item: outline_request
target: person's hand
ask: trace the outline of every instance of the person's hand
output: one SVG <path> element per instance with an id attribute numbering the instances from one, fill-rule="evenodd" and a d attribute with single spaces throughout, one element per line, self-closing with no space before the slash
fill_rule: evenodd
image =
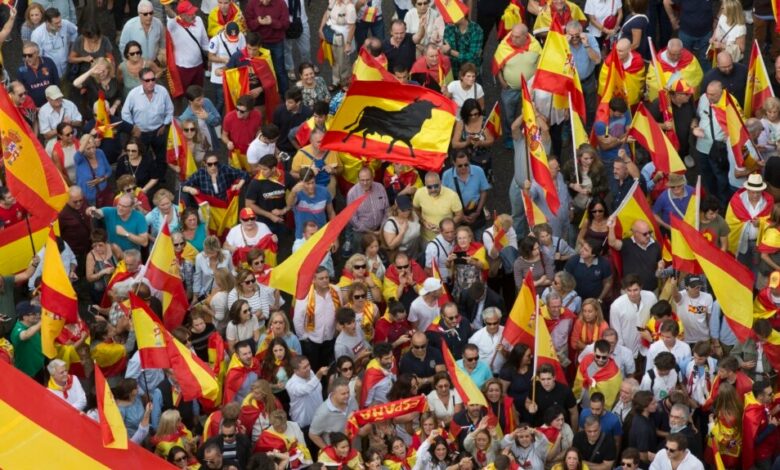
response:
<path id="1" fill-rule="evenodd" d="M 321 378 L 325 376 L 329 370 L 327 366 L 323 366 L 317 371 L 316 375 Z"/>
<path id="2" fill-rule="evenodd" d="M 128 235 L 129 233 L 123 226 L 119 225 L 117 225 L 116 230 L 117 235 L 124 237 Z"/>
<path id="3" fill-rule="evenodd" d="M 202 108 L 199 110 L 195 110 L 194 113 L 198 118 L 206 120 L 208 116 L 208 112 L 204 109 L 206 108 Z"/>
<path id="4" fill-rule="evenodd" d="M 692 130 L 693 135 L 699 138 L 703 138 L 705 137 L 705 133 L 703 129 L 699 127 L 697 127 Z"/>
<path id="5" fill-rule="evenodd" d="M 399 345 L 404 344 L 410 341 L 410 335 L 406 333 L 398 337 L 395 342 L 394 340 L 393 346 L 395 347 Z"/>
<path id="6" fill-rule="evenodd" d="M 534 414 L 536 414 L 538 410 L 538 406 L 535 402 L 530 400 L 531 399 L 526 398 L 525 405 L 525 406 L 529 413 Z"/>
<path id="7" fill-rule="evenodd" d="M 261 86 L 257 86 L 259 87 L 254 88 L 249 91 L 249 95 L 253 97 L 253 98 L 257 98 L 263 91 L 263 87 Z"/>
<path id="8" fill-rule="evenodd" d="M 101 270 L 100 273 L 102 275 L 111 275 L 114 271 L 115 269 L 112 265 Z"/>
<path id="9" fill-rule="evenodd" d="M 744 361 L 741 367 L 746 370 L 751 370 L 755 368 L 756 366 L 756 362 L 755 360 L 753 361 Z"/>
<path id="10" fill-rule="evenodd" d="M 776 416 L 772 415 L 770 415 L 769 418 L 769 423 L 774 426 L 777 427 L 779 424 L 780 426 L 780 421 Z"/>
<path id="11" fill-rule="evenodd" d="M 662 123 L 660 127 L 664 130 L 673 130 L 674 128 L 674 126 L 673 121 L 669 120 L 671 121 L 666 121 Z"/>
<path id="12" fill-rule="evenodd" d="M 141 136 L 141 131 L 139 127 L 137 126 L 133 126 L 132 133 L 131 131 L 132 136 L 136 138 L 140 138 Z"/>
<path id="13" fill-rule="evenodd" d="M 9 20 L 13 20 L 16 16 L 17 15 L 17 11 L 16 8 L 12 7 L 11 7 L 9 11 Z"/>
<path id="14" fill-rule="evenodd" d="M 324 41 L 325 39 L 324 33 L 323 32 L 321 28 L 318 32 L 320 40 Z"/>
<path id="15" fill-rule="evenodd" d="M 162 126 L 157 130 L 156 135 L 158 136 L 162 136 L 164 134 L 165 130 L 165 126 Z"/>
<path id="16" fill-rule="evenodd" d="M 233 142 L 232 141 L 228 141 L 226 144 L 227 149 L 230 151 L 232 151 L 235 147 Z"/>
<path id="17" fill-rule="evenodd" d="M 607 220 L 607 226 L 610 227 L 610 228 L 615 226 L 616 218 L 614 215 L 611 215 Z"/>
<path id="18" fill-rule="evenodd" d="M 344 46 L 345 53 L 348 54 L 352 53 L 353 49 L 354 50 L 352 42 L 350 42 Z"/>
<path id="19" fill-rule="evenodd" d="M 241 186 L 240 184 L 236 183 L 231 186 L 231 190 L 236 191 L 240 190 Z"/>

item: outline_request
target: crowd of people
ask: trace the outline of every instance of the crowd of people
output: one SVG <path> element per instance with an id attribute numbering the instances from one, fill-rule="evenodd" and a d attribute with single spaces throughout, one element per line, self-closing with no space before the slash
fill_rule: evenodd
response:
<path id="1" fill-rule="evenodd" d="M 179 468 L 248 469 L 321 468 L 363 469 L 690 470 L 715 468 L 780 469 L 780 404 L 774 392 L 780 365 L 767 350 L 780 306 L 780 99 L 771 97 L 744 122 L 751 137 L 740 165 L 712 108 L 727 93 L 744 106 L 750 38 L 756 38 L 774 93 L 780 92 L 780 40 L 769 0 L 678 1 L 616 0 L 469 0 L 469 14 L 452 24 L 444 1 L 394 0 L 394 12 L 381 0 L 330 0 L 322 18 L 308 17 L 313 4 L 299 0 L 202 0 L 116 2 L 59 0 L 2 4 L 0 41 L 21 41 L 22 65 L 1 71 L 7 93 L 69 187 L 67 204 L 60 213 L 57 243 L 65 270 L 79 294 L 80 318 L 57 337 L 57 359 L 45 358 L 41 344 L 40 287 L 44 249 L 32 256 L 26 270 L 0 277 L 0 357 L 97 421 L 94 366 L 106 376 L 130 438 Z M 321 142 L 350 87 L 358 51 L 363 49 L 402 83 L 430 88 L 455 101 L 457 112 L 447 162 L 439 172 L 324 149 Z M 166 224 L 189 305 L 184 323 L 170 333 L 220 374 L 221 403 L 183 400 L 171 370 L 143 368 L 127 303 L 132 291 L 162 320 L 163 299 L 144 276 L 144 264 Z M 693 196 L 699 198 L 698 230 L 718 249 L 735 258 L 755 275 L 753 336 L 739 342 L 705 275 L 676 270 L 661 254 L 674 217 L 683 217 Z M 542 47 L 555 22 L 564 33 L 581 84 L 587 113 L 581 118 L 594 140 L 573 149 L 569 110 L 559 110 L 552 95 L 533 86 Z M 271 282 L 272 271 L 346 206 L 366 196 L 315 272 L 305 297 L 294 299 Z M 503 333 L 518 293 L 529 277 L 539 296 L 555 352 L 564 374 L 536 360 L 532 344 L 505 342 Z M 628 131 L 640 102 L 675 141 L 686 172 L 664 174 Z M 348 430 L 347 419 L 356 411 L 424 394 L 426 409 Z M 639 220 L 617 232 L 615 211 L 632 191 L 641 191 L 651 203 L 654 220 Z M 238 223 L 216 235 L 201 197 L 224 201 L 239 195 Z M 0 231 L 25 222 L 29 211 L 0 185 Z M 627 94 L 610 99 L 608 114 L 596 113 L 610 67 L 623 68 Z M 178 125 L 198 170 L 188 175 L 170 155 L 171 125 Z M 546 151 L 552 187 L 533 180 L 528 161 L 528 146 L 540 144 Z M 525 142 L 521 76 L 532 91 L 539 142 Z M 484 395 L 485 406 L 472 402 L 455 386 L 453 366 L 461 369 Z M 244 67 L 248 76 L 244 95 L 222 89 L 229 70 Z M 485 130 L 496 89 L 502 132 Z M 332 53 L 332 66 L 313 61 L 316 38 Z M 171 72 L 180 78 L 183 96 L 171 98 Z M 659 105 L 659 82 L 671 101 L 671 115 Z M 512 151 L 511 170 L 493 159 Z M 495 30 L 500 44 L 495 57 L 487 53 Z M 616 386 L 599 388 L 599 377 L 618 378 Z M 551 211 L 549 193 L 556 192 L 561 208 Z M 105 106 L 112 132 L 97 119 Z"/>

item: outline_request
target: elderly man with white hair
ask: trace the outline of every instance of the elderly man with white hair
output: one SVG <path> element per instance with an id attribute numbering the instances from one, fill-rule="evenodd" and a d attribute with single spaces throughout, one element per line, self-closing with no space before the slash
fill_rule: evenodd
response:
<path id="1" fill-rule="evenodd" d="M 488 307 L 483 310 L 482 315 L 482 322 L 485 326 L 477 331 L 469 338 L 468 343 L 475 345 L 479 350 L 479 361 L 489 365 L 494 374 L 498 374 L 505 361 L 503 344 L 501 343 L 504 327 L 500 325 L 502 314 L 498 308 L 494 307 Z"/>
<path id="2" fill-rule="evenodd" d="M 51 392 L 66 401 L 72 406 L 78 410 L 83 411 L 87 404 L 85 393 L 82 386 L 79 381 L 75 376 L 68 374 L 67 364 L 63 361 L 59 359 L 54 359 L 49 363 L 47 367 L 50 377 L 47 387 Z"/>
<path id="3" fill-rule="evenodd" d="M 146 60 L 152 61 L 159 58 L 164 63 L 165 53 L 165 30 L 162 21 L 154 16 L 154 8 L 153 3 L 147 0 L 140 0 L 137 7 L 138 16 L 128 20 L 123 27 L 119 42 L 119 51 L 124 51 L 125 47 L 127 43 L 134 40 L 141 45 L 142 57 Z"/>

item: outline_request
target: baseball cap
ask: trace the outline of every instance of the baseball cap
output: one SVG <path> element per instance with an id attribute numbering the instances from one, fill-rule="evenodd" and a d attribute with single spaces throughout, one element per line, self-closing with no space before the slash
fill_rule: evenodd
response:
<path id="1" fill-rule="evenodd" d="M 251 220 L 255 220 L 256 215 L 255 214 L 253 210 L 249 208 L 242 208 L 239 215 L 242 221 Z"/>
<path id="2" fill-rule="evenodd" d="M 184 14 L 189 15 L 193 15 L 197 13 L 198 9 L 191 3 L 187 0 L 183 0 L 178 4 L 177 9 L 177 13 L 180 15 Z"/>
<path id="3" fill-rule="evenodd" d="M 424 280 L 423 287 L 418 290 L 418 295 L 423 296 L 442 288 L 442 284 L 440 280 L 432 277 L 430 277 Z"/>
<path id="4" fill-rule="evenodd" d="M 234 22 L 229 22 L 225 27 L 225 31 L 227 38 L 229 42 L 237 42 L 239 39 L 240 30 L 238 25 Z"/>
<path id="5" fill-rule="evenodd" d="M 57 85 L 49 85 L 45 90 L 45 95 L 47 99 L 51 99 L 54 100 L 59 99 L 64 97 L 64 96 L 60 89 Z"/>
<path id="6" fill-rule="evenodd" d="M 686 278 L 685 282 L 687 287 L 694 287 L 699 286 L 699 287 L 703 286 L 703 280 L 700 276 L 694 275 L 688 275 Z"/>

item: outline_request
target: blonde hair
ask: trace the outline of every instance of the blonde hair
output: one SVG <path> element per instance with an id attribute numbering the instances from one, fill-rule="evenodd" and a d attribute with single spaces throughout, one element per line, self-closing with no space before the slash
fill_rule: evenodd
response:
<path id="1" fill-rule="evenodd" d="M 164 188 L 160 188 L 154 195 L 153 200 L 154 205 L 157 206 L 161 203 L 164 198 L 168 198 L 172 204 L 174 201 L 174 195 L 168 190 Z"/>
<path id="2" fill-rule="evenodd" d="M 361 253 L 355 253 L 345 262 L 345 267 L 348 271 L 352 272 L 354 264 L 355 264 L 362 260 L 365 265 L 367 263 L 367 259 L 365 255 Z"/>
<path id="3" fill-rule="evenodd" d="M 170 409 L 165 411 L 161 414 L 156 432 L 156 436 L 166 436 L 177 432 L 178 425 L 181 421 L 181 416 L 178 410 L 174 409 Z"/>
<path id="4" fill-rule="evenodd" d="M 263 403 L 264 407 L 264 412 L 268 414 L 276 410 L 276 400 L 269 382 L 263 379 L 258 379 L 251 385 L 250 389 L 256 400 Z"/>
<path id="5" fill-rule="evenodd" d="M 228 291 L 232 290 L 235 286 L 235 279 L 229 270 L 224 268 L 219 268 L 214 271 L 214 284 L 218 287 L 220 291 Z"/>
<path id="6" fill-rule="evenodd" d="M 95 143 L 96 147 L 95 139 L 93 135 L 88 133 L 83 135 L 82 136 L 79 141 L 80 146 L 78 147 L 82 149 L 90 142 Z"/>
<path id="7" fill-rule="evenodd" d="M 582 307 L 580 311 L 579 319 L 585 323 L 584 314 L 584 307 L 588 305 L 592 306 L 596 313 L 596 317 L 594 321 L 595 325 L 599 325 L 604 322 L 603 312 L 600 304 L 597 299 L 589 298 L 582 301 Z"/>
<path id="8" fill-rule="evenodd" d="M 499 214 L 495 220 L 498 225 L 505 231 L 507 231 L 513 226 L 513 221 L 511 215 L 507 214 Z"/>
<path id="9" fill-rule="evenodd" d="M 780 98 L 774 97 L 770 97 L 763 103 L 763 109 L 765 112 L 774 111 L 780 111 Z"/>
<path id="10" fill-rule="evenodd" d="M 729 26 L 742 25 L 746 24 L 745 18 L 741 4 L 735 0 L 724 0 L 721 7 L 721 12 L 726 18 L 726 22 Z"/>

